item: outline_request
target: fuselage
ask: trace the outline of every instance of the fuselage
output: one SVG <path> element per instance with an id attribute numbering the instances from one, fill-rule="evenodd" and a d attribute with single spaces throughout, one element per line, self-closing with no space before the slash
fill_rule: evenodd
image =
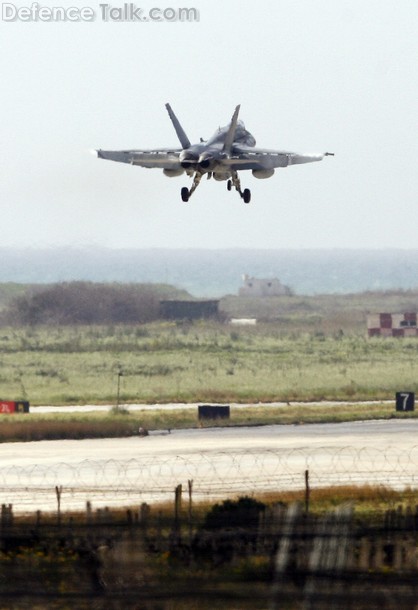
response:
<path id="1" fill-rule="evenodd" d="M 224 180 L 229 178 L 230 172 L 226 171 L 221 161 L 226 155 L 223 151 L 226 137 L 230 126 L 228 125 L 218 129 L 208 140 L 193 145 L 180 153 L 179 160 L 183 169 L 191 171 L 198 171 L 203 174 L 204 173 L 212 172 L 217 180 Z M 256 141 L 253 135 L 245 129 L 244 123 L 240 119 L 237 123 L 232 150 L 232 154 L 234 154 L 234 145 L 242 145 L 252 147 L 256 146 Z"/>

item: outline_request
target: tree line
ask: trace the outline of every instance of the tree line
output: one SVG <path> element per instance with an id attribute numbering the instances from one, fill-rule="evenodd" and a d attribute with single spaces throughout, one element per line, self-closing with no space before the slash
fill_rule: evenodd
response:
<path id="1" fill-rule="evenodd" d="M 109 284 L 77 281 L 56 284 L 43 287 L 39 286 L 32 286 L 22 295 L 13 298 L 1 313 L 0 320 L 3 324 L 22 325 L 56 325 L 126 323 L 144 323 L 159 319 L 159 303 L 161 299 L 189 297 L 186 291 L 179 290 L 171 286 L 156 284 Z"/>

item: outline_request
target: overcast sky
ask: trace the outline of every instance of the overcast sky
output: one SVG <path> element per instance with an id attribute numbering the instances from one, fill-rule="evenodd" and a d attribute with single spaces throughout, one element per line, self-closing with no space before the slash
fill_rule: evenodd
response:
<path id="1" fill-rule="evenodd" d="M 103 21 L 98 2 L 50 0 L 41 6 L 89 6 L 97 12 L 95 21 L 75 23 L 0 21 L 1 128 L 0 145 L 1 246 L 101 245 L 114 248 L 131 247 L 377 248 L 382 247 L 416 248 L 418 244 L 418 2 L 414 0 L 334 0 L 214 1 L 201 0 L 136 2 L 141 8 L 187 6 L 199 9 L 198 23 Z M 240 116 L 259 146 L 299 152 L 336 152 L 319 163 L 278 169 L 272 179 L 257 180 L 248 172 L 241 172 L 242 186 L 252 188 L 252 202 L 246 206 L 235 192 L 228 193 L 224 182 L 203 181 L 188 203 L 181 202 L 180 189 L 191 182 L 188 177 L 168 178 L 160 172 L 97 159 L 88 150 L 175 146 L 179 143 L 163 104 L 170 102 L 191 141 L 209 137 L 218 126 L 228 124 L 236 104 L 241 103 Z M 31 6 L 32 1 L 19 1 L 15 6 Z"/>

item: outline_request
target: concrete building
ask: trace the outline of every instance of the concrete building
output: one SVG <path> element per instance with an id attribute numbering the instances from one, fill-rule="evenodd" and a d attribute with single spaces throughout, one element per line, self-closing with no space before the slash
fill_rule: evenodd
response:
<path id="1" fill-rule="evenodd" d="M 417 321 L 417 313 L 409 313 L 395 314 L 387 313 L 371 314 L 367 316 L 368 337 L 378 336 L 389 337 L 393 336 L 397 337 L 410 336 L 418 336 Z"/>
<path id="2" fill-rule="evenodd" d="M 279 279 L 275 278 L 267 279 L 255 278 L 245 274 L 243 277 L 243 285 L 239 290 L 239 296 L 254 296 L 258 297 L 279 296 L 290 295 L 291 293 L 289 288 L 281 283 Z"/>

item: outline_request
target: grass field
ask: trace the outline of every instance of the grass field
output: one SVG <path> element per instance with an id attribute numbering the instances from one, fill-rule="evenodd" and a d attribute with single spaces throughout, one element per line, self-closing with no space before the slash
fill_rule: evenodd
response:
<path id="1" fill-rule="evenodd" d="M 120 402 L 154 403 L 173 402 L 246 402 L 392 399 L 396 391 L 416 389 L 418 376 L 418 341 L 412 338 L 367 339 L 362 333 L 284 332 L 278 323 L 270 322 L 252 327 L 236 328 L 223 324 L 205 323 L 183 326 L 167 323 L 158 323 L 139 326 L 0 329 L 0 390 L 2 399 L 16 400 L 27 399 L 32 405 L 57 404 L 116 403 L 118 377 L 120 382 Z"/>
<path id="2" fill-rule="evenodd" d="M 0 327 L 0 398 L 12 400 L 27 399 L 32 405 L 55 404 L 116 403 L 118 383 L 120 403 L 209 402 L 247 402 L 393 399 L 395 391 L 416 390 L 418 375 L 418 340 L 411 338 L 366 338 L 366 317 L 368 312 L 385 311 L 417 311 L 418 292 L 407 291 L 338 296 L 288 297 L 253 299 L 226 297 L 220 303 L 225 317 L 256 316 L 259 321 L 254 327 L 235 327 L 226 323 L 206 322 L 184 323 L 158 322 L 146 324 L 109 326 L 64 326 Z"/>

